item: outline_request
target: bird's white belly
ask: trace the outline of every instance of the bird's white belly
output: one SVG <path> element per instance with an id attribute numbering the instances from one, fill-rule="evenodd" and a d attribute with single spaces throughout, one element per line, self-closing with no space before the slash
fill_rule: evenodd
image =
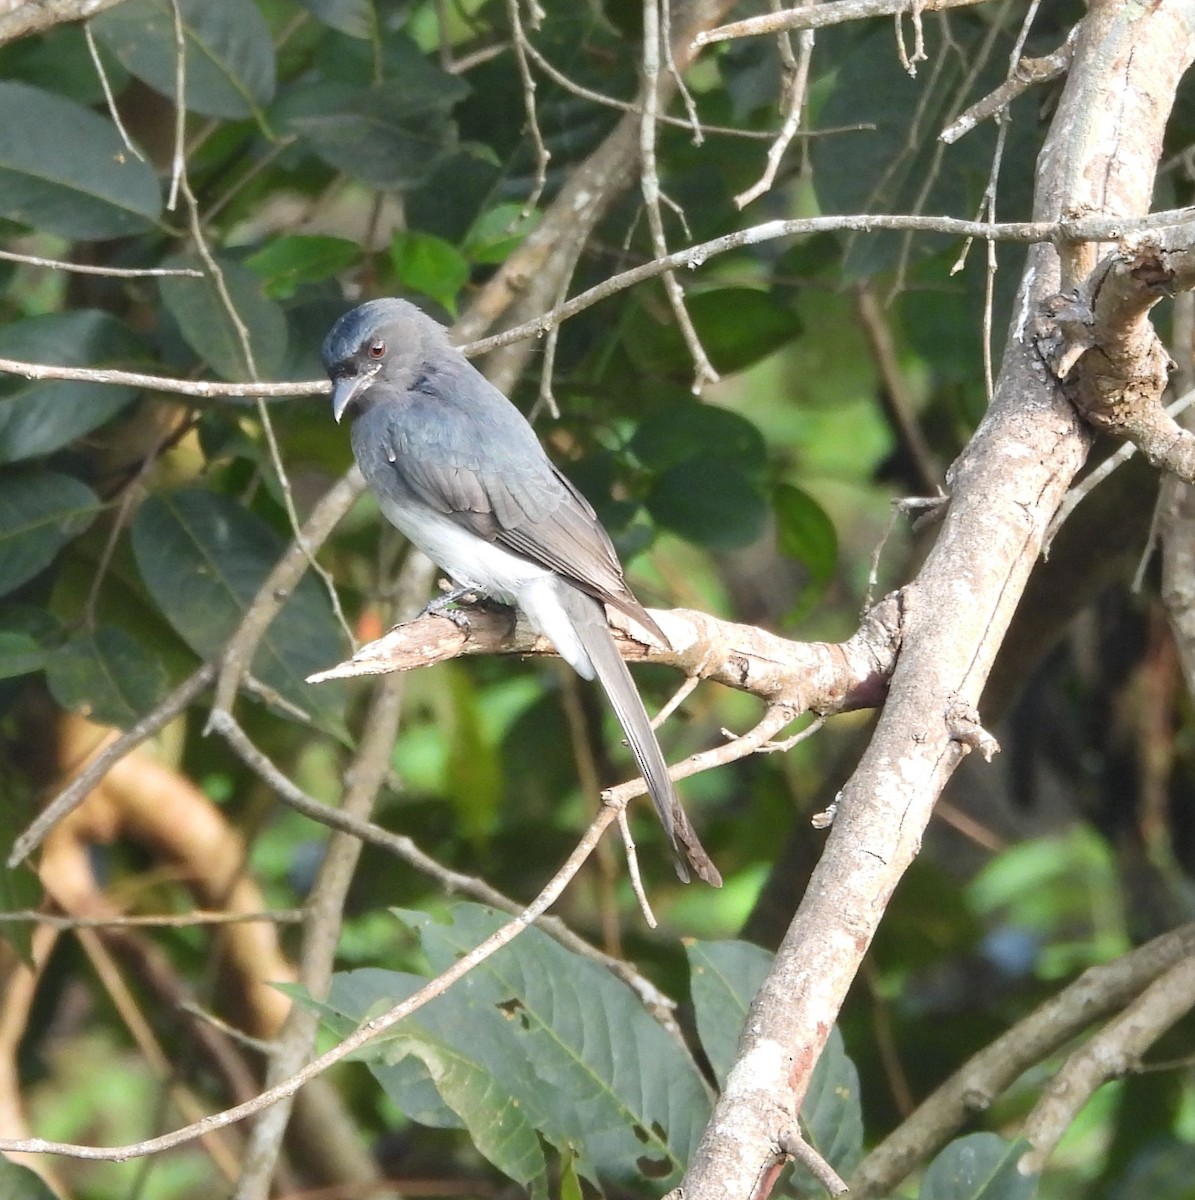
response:
<path id="1" fill-rule="evenodd" d="M 504 549 L 463 528 L 456 522 L 429 509 L 416 512 L 383 497 L 379 502 L 384 515 L 458 585 L 475 590 L 502 603 L 519 606 L 521 595 L 532 582 L 553 576 L 552 572 Z"/>

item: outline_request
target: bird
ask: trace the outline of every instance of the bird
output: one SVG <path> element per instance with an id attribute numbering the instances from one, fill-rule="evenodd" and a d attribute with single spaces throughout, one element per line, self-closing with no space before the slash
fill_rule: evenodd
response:
<path id="1" fill-rule="evenodd" d="M 689 880 L 680 852 L 700 878 L 717 887 L 723 881 L 681 806 L 643 702 L 610 631 L 606 607 L 621 611 L 663 647 L 670 646 L 666 635 L 631 592 L 611 540 L 585 497 L 552 462 L 525 416 L 452 345 L 447 328 L 408 300 L 385 298 L 366 301 L 338 318 L 322 345 L 322 361 L 332 384 L 332 412 L 337 423 L 351 417 L 350 439 L 355 459 L 385 518 L 450 577 L 457 589 L 448 599 L 470 594 L 516 608 L 582 678 L 599 681 L 619 722 L 673 850 L 678 877 Z"/>

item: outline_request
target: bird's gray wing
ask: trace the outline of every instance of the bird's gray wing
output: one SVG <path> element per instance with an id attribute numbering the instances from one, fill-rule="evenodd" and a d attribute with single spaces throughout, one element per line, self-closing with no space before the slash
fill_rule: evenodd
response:
<path id="1" fill-rule="evenodd" d="M 615 550 L 587 500 L 548 458 L 529 424 L 507 399 L 463 359 L 450 370 L 430 372 L 420 379 L 407 404 L 395 409 L 390 429 L 395 469 L 418 499 L 472 532 L 561 575 L 589 594 L 626 612 L 667 644 L 666 639 L 627 587 Z"/>

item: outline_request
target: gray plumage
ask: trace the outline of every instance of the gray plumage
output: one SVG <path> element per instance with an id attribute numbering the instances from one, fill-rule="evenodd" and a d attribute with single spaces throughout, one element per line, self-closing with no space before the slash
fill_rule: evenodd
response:
<path id="1" fill-rule="evenodd" d="M 668 639 L 629 590 L 613 546 L 588 502 L 549 459 L 524 416 L 450 344 L 446 329 L 406 301 L 387 299 L 367 302 L 340 318 L 326 338 L 321 355 L 333 385 L 333 411 L 337 420 L 352 414 L 351 443 L 358 463 L 385 516 L 462 587 L 516 607 L 578 673 L 601 683 L 620 723 L 667 834 L 703 879 L 718 886 L 722 881 L 683 812 L 639 694 L 609 630 L 603 604 L 621 610 L 664 646 Z M 678 858 L 678 874 L 688 878 Z"/>

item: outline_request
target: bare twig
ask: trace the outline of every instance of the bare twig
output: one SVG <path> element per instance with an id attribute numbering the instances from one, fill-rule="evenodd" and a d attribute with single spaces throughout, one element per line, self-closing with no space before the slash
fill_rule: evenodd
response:
<path id="1" fill-rule="evenodd" d="M 203 277 L 203 272 L 193 268 L 123 268 L 77 263 L 8 251 L 0 249 L 0 259 L 32 266 L 75 273 L 118 278 L 166 277 Z"/>
<path id="2" fill-rule="evenodd" d="M 524 204 L 520 219 L 524 219 L 537 205 L 546 185 L 547 171 L 551 155 L 545 144 L 539 124 L 536 103 L 536 83 L 528 63 L 528 49 L 529 41 L 524 32 L 520 10 L 520 0 L 506 0 L 507 14 L 511 29 L 516 62 L 521 82 L 526 120 L 526 130 L 531 140 L 535 158 L 535 171 L 532 188 Z"/>
<path id="3" fill-rule="evenodd" d="M 109 114 L 125 146 L 132 155 L 140 161 L 146 161 L 145 156 L 131 139 L 121 119 L 106 71 L 101 60 L 90 21 L 82 23 L 85 41 L 104 95 Z"/>
<path id="4" fill-rule="evenodd" d="M 789 9 L 742 20 L 699 33 L 694 39 L 693 46 L 700 47 L 732 39 L 776 33 L 783 30 L 814 29 L 865 18 L 914 12 L 931 12 L 985 2 L 985 0 L 829 0 L 808 8 Z"/>
<path id="5" fill-rule="evenodd" d="M 119 928 L 188 928 L 194 926 L 251 923 L 292 924 L 302 921 L 302 911 L 295 909 L 255 912 L 238 912 L 197 910 L 177 913 L 121 915 L 90 917 L 62 915 L 31 910 L 0 912 L 0 923 L 15 922 L 42 924 L 59 930 Z"/>

